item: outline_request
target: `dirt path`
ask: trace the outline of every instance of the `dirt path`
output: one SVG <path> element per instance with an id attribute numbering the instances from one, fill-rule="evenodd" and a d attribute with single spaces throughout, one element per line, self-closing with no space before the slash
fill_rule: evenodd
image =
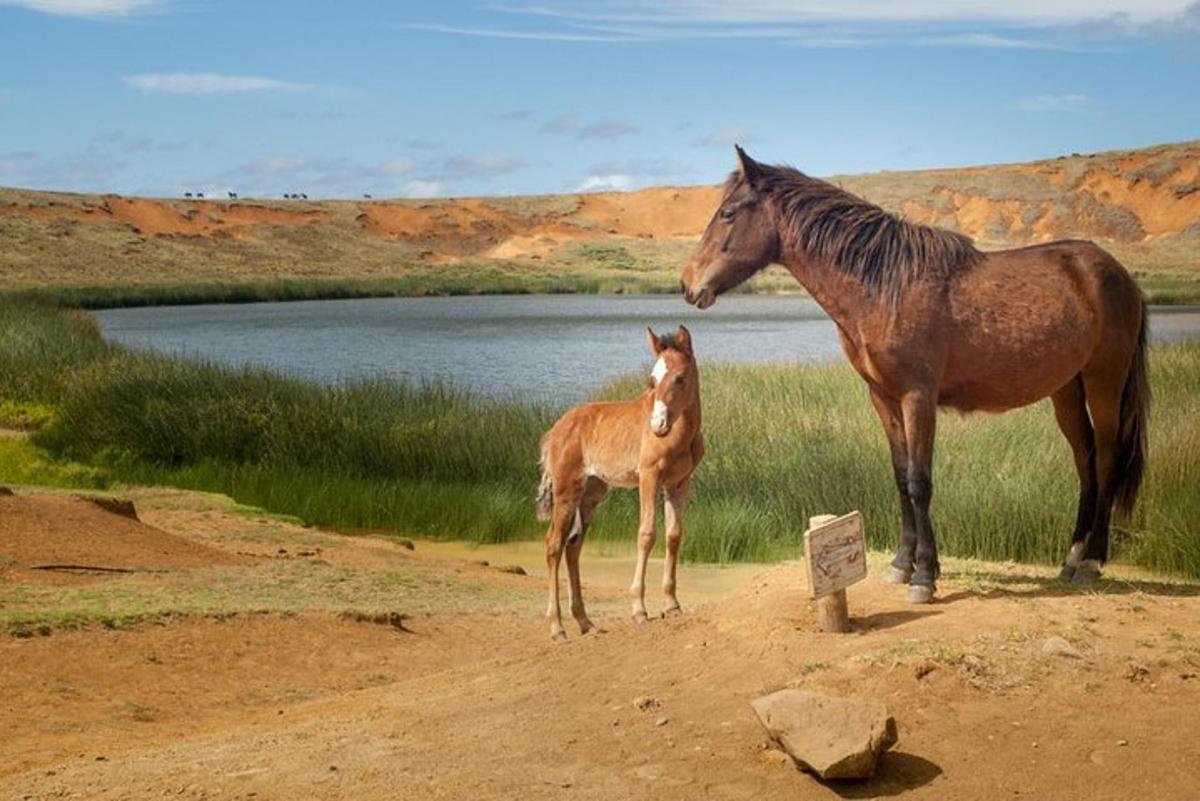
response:
<path id="1" fill-rule="evenodd" d="M 183 620 L 110 632 L 101 628 L 0 641 L 0 797 L 117 799 L 184 798 L 522 799 L 869 798 L 1195 799 L 1200 791 L 1200 587 L 1129 580 L 1106 583 L 1101 592 L 1080 593 L 1045 580 L 1048 570 L 958 562 L 943 586 L 944 601 L 926 609 L 906 606 L 897 590 L 873 578 L 851 590 L 853 635 L 820 634 L 798 564 L 775 566 L 682 616 L 638 627 L 626 620 L 623 599 L 608 585 L 593 588 L 603 632 L 555 646 L 547 638 L 540 578 L 509 575 L 446 557 L 399 551 L 389 544 L 298 529 L 331 565 L 373 565 L 382 574 L 410 562 L 440 578 L 454 615 L 435 610 L 403 620 L 404 630 L 315 611 Z M 899 723 L 900 741 L 870 784 L 825 785 L 775 759 L 747 704 L 753 697 L 787 685 L 884 700 Z M 201 508 L 165 508 L 142 516 L 166 532 L 244 553 L 264 537 L 224 514 Z M 1082 658 L 1047 656 L 1041 646 L 1053 634 L 1076 645 Z M 476 612 L 456 588 L 463 582 L 483 582 L 500 594 L 479 594 Z M 658 708 L 642 712 L 633 700 L 655 698 Z M 262 523 L 285 536 L 287 523 Z"/>

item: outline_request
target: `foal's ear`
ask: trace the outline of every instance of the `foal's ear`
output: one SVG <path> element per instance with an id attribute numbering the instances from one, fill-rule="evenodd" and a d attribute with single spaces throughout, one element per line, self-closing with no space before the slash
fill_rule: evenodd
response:
<path id="1" fill-rule="evenodd" d="M 658 336 L 654 333 L 650 327 L 647 327 L 646 332 L 647 341 L 654 355 L 657 356 L 661 353 L 662 349 Z"/>
<path id="2" fill-rule="evenodd" d="M 693 354 L 692 341 L 691 336 L 689 331 L 684 325 L 679 325 L 675 337 L 676 344 L 680 349 L 685 351 L 689 354 Z"/>
<path id="3" fill-rule="evenodd" d="M 746 153 L 739 145 L 735 144 L 735 151 L 739 164 L 739 170 L 746 181 L 753 184 L 762 174 L 761 166 Z"/>

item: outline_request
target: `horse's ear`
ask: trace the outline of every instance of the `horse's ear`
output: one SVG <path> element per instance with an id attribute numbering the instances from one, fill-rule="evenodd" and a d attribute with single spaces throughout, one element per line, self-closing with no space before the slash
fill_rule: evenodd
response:
<path id="1" fill-rule="evenodd" d="M 657 356 L 661 353 L 662 348 L 658 336 L 654 333 L 650 327 L 647 327 L 646 332 L 647 341 L 654 355 Z"/>
<path id="2" fill-rule="evenodd" d="M 760 177 L 762 172 L 760 165 L 754 160 L 742 149 L 740 145 L 735 144 L 735 151 L 739 164 L 739 169 L 742 175 L 748 182 L 752 183 Z"/>
<path id="3" fill-rule="evenodd" d="M 693 352 L 691 335 L 688 329 L 684 326 L 680 325 L 677 330 L 675 337 L 676 343 L 679 348 L 690 354 Z"/>

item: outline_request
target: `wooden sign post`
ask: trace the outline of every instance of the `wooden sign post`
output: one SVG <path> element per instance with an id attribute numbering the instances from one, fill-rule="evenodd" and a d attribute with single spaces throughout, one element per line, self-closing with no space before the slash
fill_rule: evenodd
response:
<path id="1" fill-rule="evenodd" d="M 822 515 L 811 517 L 804 537 L 810 587 L 813 597 L 817 599 L 818 613 L 822 630 L 830 632 L 849 632 L 850 628 L 846 588 L 867 576 L 865 539 L 861 513 L 853 512 L 844 516 Z"/>

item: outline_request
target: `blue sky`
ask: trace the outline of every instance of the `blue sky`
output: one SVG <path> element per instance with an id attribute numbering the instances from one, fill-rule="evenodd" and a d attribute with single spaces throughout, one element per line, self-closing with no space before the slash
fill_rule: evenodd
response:
<path id="1" fill-rule="evenodd" d="M 1183 0 L 640 0 L 453 2 L 210 2 L 206 0 L 0 0 L 0 185 L 157 195 L 234 190 L 248 196 L 303 192 L 313 197 L 412 196 L 533 193 L 718 182 L 731 167 L 735 140 L 761 160 L 787 162 L 815 175 L 1001 162 L 1200 138 L 1200 3 Z"/>

